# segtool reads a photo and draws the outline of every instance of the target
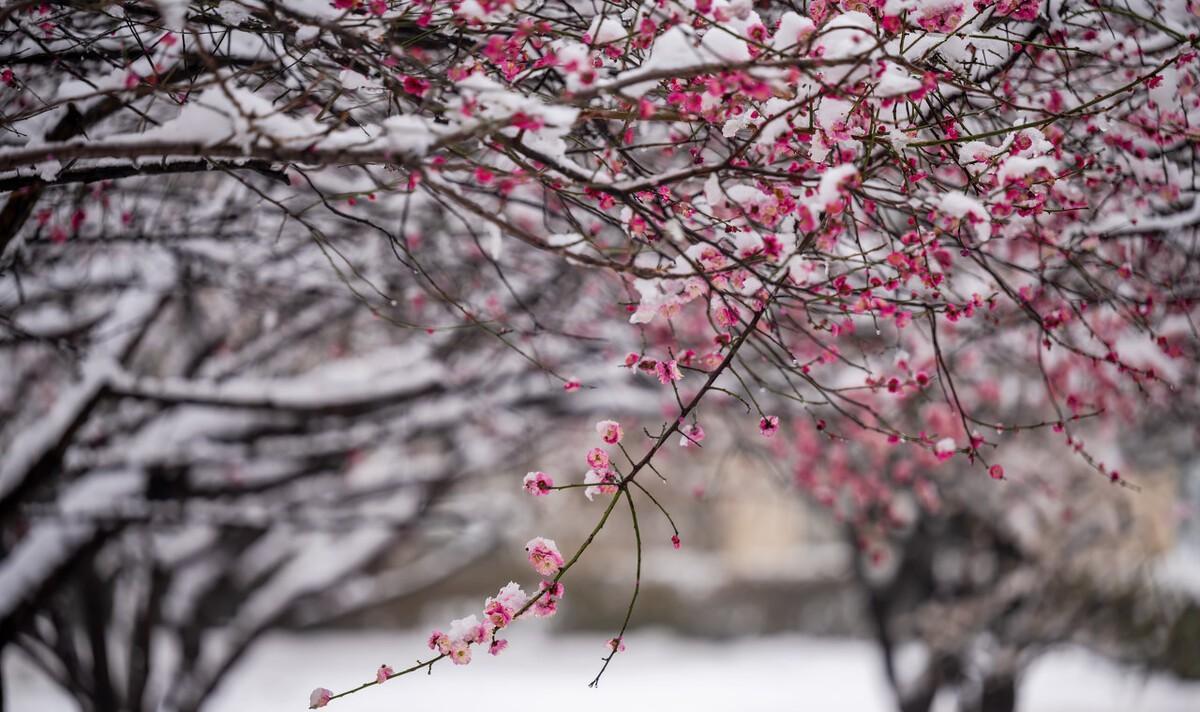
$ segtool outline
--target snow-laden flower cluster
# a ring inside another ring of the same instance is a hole
[[[432,632],[428,640],[429,648],[447,657],[456,665],[470,664],[472,657],[472,646],[487,644],[489,654],[497,655],[507,647],[507,641],[497,637],[497,633],[508,626],[528,602],[528,597],[518,584],[510,581],[494,596],[486,599],[481,619],[475,614],[452,621],[447,632],[436,630]]]

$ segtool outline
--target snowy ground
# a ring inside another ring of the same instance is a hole
[[[805,709],[817,712],[893,712],[875,652],[867,643],[785,636],[720,643],[686,639],[659,633],[637,632],[628,637],[629,650],[614,661],[598,690],[585,686],[598,669],[604,636],[512,636],[513,646],[497,659],[484,655],[465,669],[440,664],[432,674],[399,679],[332,704],[330,710],[354,712],[444,709],[448,703],[458,709],[486,709],[490,712],[524,712],[547,704],[565,712],[661,710],[703,711]],[[399,668],[424,649],[421,637],[414,633],[277,635],[263,641],[219,692],[206,712],[304,710],[309,690],[319,685],[341,690],[371,677],[374,669],[385,662]],[[1200,684],[1130,674],[1100,659],[1078,651],[1062,651],[1042,659],[1029,674],[1021,691],[1020,712],[1195,712],[1200,709]],[[47,712],[71,711],[71,705],[22,661],[10,656],[4,660],[11,709]]]

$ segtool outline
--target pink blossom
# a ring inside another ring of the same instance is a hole
[[[596,423],[596,429],[605,443],[612,445],[619,443],[623,437],[623,432],[619,423],[612,420],[603,420]]]
[[[656,366],[656,374],[660,382],[664,385],[673,382],[681,380],[683,375],[678,367],[677,361],[672,359],[668,361],[659,361]]]
[[[622,638],[619,637],[613,638],[606,642],[606,647],[613,652],[624,652],[626,648]]]
[[[538,131],[543,127],[544,123],[542,118],[528,115],[523,112],[518,112],[511,117],[510,121],[513,126],[523,131]]]
[[[571,378],[565,382],[563,386],[563,390],[567,392],[575,392],[581,389],[581,382],[575,378]]]
[[[557,606],[558,602],[556,599],[543,597],[537,600],[532,608],[534,615],[538,617],[552,617],[557,611]]]
[[[535,537],[526,544],[526,549],[529,561],[533,568],[542,576],[552,576],[563,566],[564,560],[558,550],[555,541],[541,537]]]
[[[488,598],[485,604],[484,615],[497,629],[506,627],[513,619],[517,612],[527,601],[527,596],[517,583],[511,582],[499,591],[495,597]]]
[[[561,582],[542,581],[540,585],[540,595],[534,604],[532,609],[536,617],[549,617],[554,615],[557,610],[557,605],[563,596],[565,589]]]
[[[332,698],[332,693],[328,688],[319,687],[310,692],[310,704],[309,709],[313,709],[325,707]]]
[[[428,639],[427,644],[430,650],[435,650],[443,654],[449,654],[450,639],[445,633],[439,630],[433,631]]]
[[[553,479],[545,473],[540,471],[528,472],[523,479],[523,487],[526,492],[534,496],[546,496],[552,491],[551,489],[554,485]]]
[[[684,425],[680,428],[682,435],[680,441],[680,447],[688,447],[702,442],[705,438],[706,434],[702,426],[697,423]]]
[[[608,453],[602,449],[597,447],[590,450],[587,454],[586,459],[587,463],[591,469],[599,471],[609,470],[611,462]]]
[[[673,548],[677,550],[681,548],[681,542],[680,537],[676,534],[677,535],[672,535],[671,540]]]
[[[488,620],[497,628],[504,628],[513,620],[513,612],[501,603],[490,598],[483,611]]]
[[[469,644],[482,642],[487,639],[489,633],[488,624],[481,622],[474,614],[466,617],[452,621],[450,625],[449,636],[452,648],[455,642],[461,642]]]
[[[618,479],[616,473],[610,470],[605,470],[601,471],[593,469],[586,472],[584,479],[584,484],[589,485],[583,492],[590,502],[598,494],[606,495],[615,494],[618,490]]]
[[[946,437],[940,440],[935,444],[934,453],[939,461],[944,461],[949,459],[954,455],[956,448],[956,444],[953,438]]]
[[[508,647],[508,641],[504,639],[496,639],[491,642],[488,650],[489,654],[495,656],[499,654]]]
[[[1004,468],[998,464],[994,464],[989,469],[989,476],[993,479],[999,480],[1004,479]]]
[[[431,85],[428,81],[417,77],[409,76],[404,76],[402,82],[402,86],[405,92],[419,97],[428,91]]]
[[[759,426],[760,433],[763,437],[770,438],[774,436],[779,431],[779,418],[773,415],[760,417]]]
[[[471,659],[471,650],[468,643],[460,641],[450,643],[448,654],[451,661],[456,665],[466,665],[470,663]]]
[[[385,682],[394,675],[394,671],[390,666],[383,664],[377,669],[376,678],[377,683],[381,684]]]

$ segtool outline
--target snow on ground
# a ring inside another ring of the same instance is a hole
[[[866,642],[818,639],[791,635],[723,642],[703,641],[661,633],[636,631],[626,637],[630,648],[613,662],[597,690],[586,687],[599,668],[605,635],[548,635],[525,630],[500,657],[480,656],[465,669],[439,663],[431,676],[423,674],[398,679],[330,704],[331,712],[359,712],[443,709],[448,703],[460,709],[486,709],[490,712],[525,712],[547,704],[566,712],[662,710],[703,711],[805,709],[817,712],[893,712],[875,649]],[[369,679],[382,662],[399,669],[424,650],[424,633],[367,633],[277,634],[263,641],[219,691],[205,712],[304,710],[310,690],[318,685],[340,690]],[[1019,712],[1193,712],[1200,709],[1200,684],[1130,673],[1085,652],[1066,649],[1043,658],[1032,668],[1021,690]],[[3,660],[11,709],[65,712],[74,708],[23,660],[11,654]]]

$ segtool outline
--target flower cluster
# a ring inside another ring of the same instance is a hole
[[[557,612],[557,607],[565,592],[565,586],[559,581],[542,581],[539,585],[540,596],[535,602],[532,609],[535,615],[539,617],[551,617]]]
[[[483,621],[474,614],[451,622],[448,632],[436,630],[431,633],[428,642],[429,648],[447,657],[456,665],[465,665],[471,663],[473,645],[487,644],[489,654],[497,655],[507,647],[507,641],[496,636],[499,631],[507,627],[526,605],[529,599],[517,583],[509,582],[495,596],[487,598],[483,611]]]
[[[583,491],[589,501],[593,500],[596,495],[607,495],[617,493],[620,477],[613,466],[609,453],[598,447],[594,447],[586,454],[586,461],[589,468],[584,476],[584,484],[588,486]],[[596,429],[605,443],[616,444],[621,441],[623,434],[620,424],[611,420],[604,420],[596,423]]]

